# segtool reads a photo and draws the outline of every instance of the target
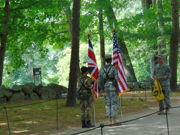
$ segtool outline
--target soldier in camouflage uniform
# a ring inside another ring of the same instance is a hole
[[[164,110],[165,108],[167,113],[168,112],[171,106],[170,97],[170,69],[168,65],[164,63],[164,60],[162,56],[158,55],[154,57],[155,63],[153,78],[153,79],[157,79],[159,80],[163,90],[164,96],[164,100],[159,101],[159,112],[160,110],[159,114],[164,114]]]
[[[117,90],[116,85],[117,87],[117,71],[116,67],[115,67],[111,64],[112,60],[111,55],[106,55],[105,57],[106,65],[100,69],[100,71],[98,79],[98,84],[101,89],[104,93],[105,103],[106,113],[108,117],[111,124],[114,124],[116,122],[117,114],[118,116],[119,99]]]
[[[92,126],[90,119],[91,121],[91,115],[93,99],[91,91],[93,84],[93,80],[89,77],[87,75],[87,67],[82,67],[81,70],[81,74],[78,84],[77,98],[80,100],[81,116],[82,128],[86,128],[93,127],[93,124]]]

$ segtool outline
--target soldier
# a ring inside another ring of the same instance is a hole
[[[155,64],[154,70],[153,79],[155,79],[159,80],[163,90],[164,96],[164,100],[159,101],[159,111],[161,112],[157,113],[160,115],[166,113],[164,112],[165,108],[167,113],[168,112],[171,106],[170,97],[170,69],[168,65],[164,63],[164,60],[162,56],[158,55],[157,54],[154,58]]]
[[[109,119],[110,123],[110,124],[114,124],[116,121],[116,120],[118,113],[119,99],[117,89],[117,71],[116,67],[115,67],[111,64],[112,60],[111,55],[106,55],[105,58],[106,65],[100,69],[100,71],[98,79],[98,84],[101,89],[104,93],[105,103],[106,113]]]
[[[92,126],[90,119],[91,121],[91,115],[93,99],[91,91],[93,84],[93,80],[89,77],[87,75],[88,68],[83,66],[81,69],[81,74],[78,85],[79,88],[77,92],[77,97],[80,101],[81,114],[81,118],[82,128],[86,128],[93,127],[93,124]]]

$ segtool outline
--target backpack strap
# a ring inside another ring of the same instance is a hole
[[[92,90],[90,88],[86,87],[84,83],[85,81],[80,80],[81,84],[80,90],[83,88],[87,90]]]
[[[104,67],[103,70],[106,75],[106,81],[105,82],[110,79],[109,77],[109,73],[112,67],[112,66],[107,70],[109,71],[104,70],[108,68],[106,67]]]

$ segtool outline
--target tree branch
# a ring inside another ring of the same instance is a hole
[[[94,16],[98,16],[98,15],[89,11],[85,14],[88,15],[89,14]]]
[[[32,4],[24,6],[20,7],[18,7],[10,10],[21,10],[30,8],[40,2],[33,2],[35,3],[30,3]]]
[[[55,34],[62,34],[70,32],[67,30],[66,30],[59,32],[55,32]]]

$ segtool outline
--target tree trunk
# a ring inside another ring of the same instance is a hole
[[[8,36],[8,26],[10,11],[10,7],[9,0],[5,0],[4,15],[4,21],[3,23],[4,25],[2,33],[0,33],[0,42],[1,40],[0,44],[1,42],[0,47],[0,86],[2,85],[3,73],[4,60],[6,48]]]
[[[172,91],[176,91],[177,89],[177,70],[178,54],[178,46],[179,40],[178,42],[179,38],[179,26],[178,9],[178,0],[171,0],[172,10],[172,32],[171,36],[170,49],[170,59],[171,75],[170,86]]]
[[[152,0],[146,0],[146,5],[147,9],[150,8],[150,7],[152,4],[153,3]]]
[[[72,46],[71,55],[70,70],[69,79],[68,92],[66,105],[72,107],[76,105],[76,95],[77,79],[78,75],[79,61],[79,43],[80,27],[80,0],[74,0],[73,3],[73,11],[72,28]]]
[[[99,11],[99,17],[98,15],[99,21],[99,29],[100,43],[100,54],[101,62],[101,66],[104,66],[105,64],[105,44],[104,35],[103,20],[103,13],[101,8]]]
[[[159,29],[161,34],[158,38],[158,44],[157,42],[158,46],[158,53],[161,54],[167,55],[166,48],[165,32],[164,22],[163,15],[163,9],[162,0],[157,0],[158,14],[157,18],[158,18]]]
[[[129,54],[124,41],[123,40],[123,36],[124,35],[120,34],[119,30],[116,29],[117,33],[118,33],[117,35],[118,41],[119,39],[120,47],[119,45],[121,52],[122,50],[122,55],[125,63],[124,64],[126,65],[124,65],[127,72],[126,73],[126,74],[128,81],[132,81],[137,82],[137,81],[134,70],[132,64]],[[110,2],[111,1],[107,0],[106,1],[105,3],[107,4],[103,7],[105,8],[105,13],[107,16],[108,21],[111,29],[113,29],[113,25],[115,25],[115,29],[116,27],[117,28],[117,21],[116,17]]]
[[[146,9],[150,8],[150,6],[156,1],[148,0],[141,0],[142,7],[143,9],[143,13]]]

